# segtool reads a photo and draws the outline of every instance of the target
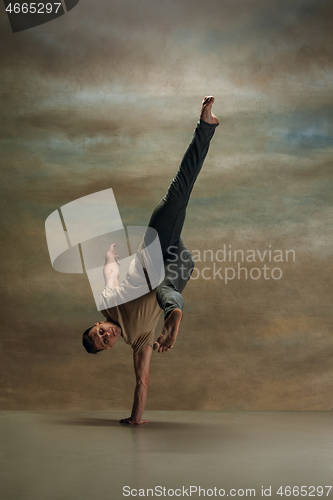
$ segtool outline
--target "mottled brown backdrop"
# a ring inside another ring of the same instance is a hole
[[[133,0],[99,1],[87,0],[58,20],[14,35],[1,6],[1,203],[2,207],[1,284],[1,409],[92,409],[127,408],[131,407],[134,384],[131,347],[120,341],[112,351],[91,357],[81,347],[81,331],[103,316],[96,310],[86,275],[62,275],[51,268],[43,225],[50,212],[75,199],[112,186],[124,225],[144,225],[169,184],[193,131],[203,95],[216,95],[215,111],[220,120],[206,163],[193,192],[184,233],[185,244],[203,257],[203,250],[239,249],[266,252],[266,262],[246,262],[247,268],[280,267],[282,279],[245,279],[223,280],[202,278],[212,276],[214,262],[197,262],[197,273],[184,292],[186,308],[177,345],[168,354],[152,356],[151,381],[147,408],[156,410],[293,409],[332,409],[332,257],[333,43],[332,2],[319,0],[200,0]],[[276,250],[295,250],[295,262],[268,263],[267,254]],[[217,269],[238,265],[214,261]]]

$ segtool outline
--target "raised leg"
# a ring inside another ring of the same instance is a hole
[[[166,194],[154,211],[149,222],[149,226],[155,229],[158,233],[164,258],[167,258],[169,247],[178,244],[186,214],[186,210],[193,187],[201,169],[205,158],[208,152],[210,141],[213,136],[218,123],[217,118],[213,115],[211,110],[214,99],[212,96],[204,97],[201,110],[200,119],[197,125],[192,139],[185,153],[177,173],[168,189]]]
[[[201,169],[209,148],[210,141],[214,134],[218,121],[211,111],[214,97],[209,96],[204,98],[201,110],[200,119],[196,127],[192,140],[185,153],[177,173],[170,186],[167,193],[153,212],[149,225],[158,232],[163,254],[165,266],[165,279],[159,286],[157,290],[157,300],[165,315],[165,321],[162,331],[153,347],[159,352],[164,352],[172,348],[176,340],[182,316],[183,306],[183,299],[181,294],[190,276],[194,266],[192,256],[182,242],[181,234],[186,214],[186,210],[193,187]],[[184,267],[184,257],[187,263]]]

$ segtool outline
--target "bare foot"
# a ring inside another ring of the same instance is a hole
[[[163,329],[153,346],[153,349],[159,352],[165,352],[172,348],[176,340],[179,328],[180,323],[182,318],[182,313],[180,309],[174,309],[165,321],[164,324]]]
[[[212,96],[207,96],[203,98],[202,106],[200,115],[200,119],[208,123],[217,125],[220,123],[219,122],[215,115],[214,115],[211,110],[214,102],[214,97]]]

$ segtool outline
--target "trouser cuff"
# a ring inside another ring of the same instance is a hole
[[[203,129],[208,131],[216,128],[219,124],[211,124],[207,122],[204,121],[200,118],[197,124],[197,126]]]

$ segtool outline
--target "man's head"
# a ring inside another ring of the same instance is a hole
[[[121,335],[121,328],[117,324],[110,322],[97,322],[93,327],[89,328],[83,333],[82,342],[87,352],[95,354],[100,351],[110,349],[117,341]]]

